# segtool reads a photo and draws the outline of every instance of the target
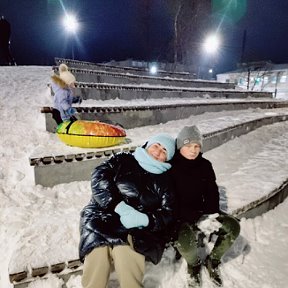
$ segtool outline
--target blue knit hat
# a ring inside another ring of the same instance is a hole
[[[175,151],[175,139],[168,134],[162,133],[161,133],[150,138],[147,143],[147,148],[153,144],[158,143],[162,145],[166,149],[167,153],[167,161],[170,161],[174,155]]]

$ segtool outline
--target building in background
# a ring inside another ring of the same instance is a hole
[[[230,83],[235,83],[237,87],[249,90],[258,91],[262,91],[273,92],[275,98],[284,98],[288,99],[288,64],[274,64],[270,62],[251,62],[247,63],[241,63],[237,70],[219,74],[217,74],[217,81],[221,82]]]

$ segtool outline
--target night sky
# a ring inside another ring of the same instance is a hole
[[[12,53],[18,65],[54,65],[54,57],[61,57],[72,58],[72,45],[75,59],[96,62],[130,59],[159,60],[164,61],[173,38],[173,20],[169,13],[165,0],[149,0],[150,5],[147,9],[144,0],[46,0],[0,0],[0,16],[2,15],[10,22],[12,30],[11,45]],[[219,32],[222,36],[223,45],[217,58],[218,72],[234,69],[242,57],[243,62],[269,60],[275,63],[288,63],[288,0],[247,0],[247,8],[241,19],[236,22],[224,18],[215,21],[215,26],[219,27]],[[80,28],[76,37],[67,34],[61,23],[65,8],[67,12],[73,11],[80,22]],[[243,35],[246,29],[246,39],[244,53],[242,54]]]

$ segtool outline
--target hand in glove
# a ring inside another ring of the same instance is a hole
[[[71,107],[69,108],[64,112],[68,115],[71,116],[75,114],[77,112],[75,108]]]
[[[76,116],[72,115],[70,118],[70,121],[74,122],[78,120]]]
[[[75,96],[77,97],[73,97],[73,99],[72,103],[77,103],[81,104],[82,102],[82,98],[79,96]]]
[[[115,208],[115,212],[120,215],[120,220],[123,226],[128,229],[138,227],[144,227],[148,226],[149,222],[149,219],[147,215],[138,211],[129,205],[128,205],[123,201],[121,201]]]

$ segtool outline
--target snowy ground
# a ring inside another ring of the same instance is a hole
[[[58,185],[52,188],[46,188],[34,185],[33,170],[28,160],[31,155],[44,148],[64,151],[75,148],[68,147],[58,141],[55,135],[45,131],[44,115],[40,113],[40,107],[51,105],[51,97],[47,86],[52,67],[21,66],[17,67],[0,67],[0,88],[1,135],[0,146],[1,163],[0,171],[0,255],[2,255],[0,265],[0,288],[11,288],[7,274],[78,258],[77,249],[79,238],[78,231],[79,213],[90,197],[90,182],[86,181]],[[206,158],[212,161],[217,175],[217,183],[226,192],[228,199],[228,209],[232,210],[265,194],[277,187],[287,178],[288,166],[288,123],[283,122],[260,128],[253,132],[235,139],[205,154]],[[274,210],[254,219],[241,221],[241,235],[234,248],[228,255],[222,270],[224,278],[224,287],[250,288],[285,288],[288,284],[288,245],[287,236],[288,229],[287,200]],[[132,129],[127,131],[128,137],[141,144],[153,134],[163,131],[175,136],[184,125],[195,124],[205,133],[250,119],[263,115],[271,115],[272,111],[250,110],[244,111],[235,111],[204,114],[159,125]],[[186,287],[185,263],[181,261],[177,263],[173,263],[173,251],[168,250],[158,266],[147,265],[145,288],[164,288]],[[29,288],[61,288],[61,281],[54,274],[48,280],[31,283]],[[75,277],[68,284],[68,288],[80,288],[80,277]],[[113,100],[100,103],[111,105],[127,105],[125,101]],[[213,287],[203,270],[204,288]],[[97,106],[99,102],[88,100],[82,106]],[[273,113],[288,114],[288,109],[277,109]],[[161,99],[156,102],[173,103],[176,99]],[[130,106],[141,104],[141,100],[128,102]],[[116,280],[111,282],[110,288],[118,287]],[[196,100],[183,99],[179,101],[191,102]],[[145,104],[154,104],[155,100],[150,102]],[[214,101],[208,99],[200,101]]]

